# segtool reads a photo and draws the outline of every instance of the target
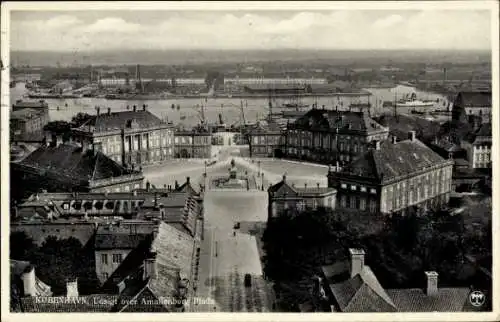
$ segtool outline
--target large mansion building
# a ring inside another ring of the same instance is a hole
[[[384,140],[388,137],[389,129],[382,126],[369,117],[366,112],[359,112],[341,111],[317,109],[314,108],[288,126],[285,136],[284,156],[288,158],[295,158],[327,163],[339,161],[341,165],[349,163],[357,157],[364,154],[373,146],[372,142]]]
[[[107,113],[100,113],[99,108],[97,114],[84,124],[78,128],[73,130],[73,135],[77,140],[87,144],[93,145],[94,149],[101,152],[120,164],[127,165],[142,165],[155,163],[172,158],[174,154],[174,136],[173,125],[162,120],[150,112],[146,110],[146,106],[139,110],[134,106],[132,111],[111,112],[109,107]]]
[[[337,166],[329,171],[328,178],[328,186],[338,190],[337,196],[338,208],[354,209],[374,213],[390,213],[403,211],[408,207],[417,205],[430,206],[439,206],[447,203],[449,199],[451,188],[453,161],[442,157],[415,138],[415,132],[411,131],[409,135],[409,139],[397,142],[395,138],[389,141],[375,143],[375,148],[370,150],[362,157],[343,168]]]

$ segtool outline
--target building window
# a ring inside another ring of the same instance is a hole
[[[114,254],[112,255],[113,263],[121,263],[122,261],[122,254]]]
[[[351,190],[355,191],[356,189],[357,191],[357,187],[355,185],[351,185]]]
[[[361,192],[366,192],[367,190],[367,188],[363,186],[360,187]]]
[[[108,263],[108,255],[106,254],[101,254],[101,260],[102,264],[103,264],[107,265]]]
[[[372,194],[376,194],[376,189],[372,188],[370,190],[371,195]]]
[[[347,189],[347,184],[343,184],[345,183],[341,184],[341,188],[346,189]]]
[[[347,199],[345,195],[342,195],[341,197],[340,204],[341,202],[341,207],[344,208],[346,208],[346,201]]]
[[[377,204],[376,206],[376,201],[374,200],[370,200],[370,211],[371,213],[375,213],[376,212]]]
[[[363,211],[366,210],[366,199],[364,198],[360,198],[360,205],[359,209]]]
[[[102,275],[104,280],[106,281],[109,277],[109,274],[107,273],[103,273]]]
[[[356,205],[357,207],[356,202],[356,197],[354,196],[350,196],[350,203],[349,208],[357,209],[355,208],[357,208]]]

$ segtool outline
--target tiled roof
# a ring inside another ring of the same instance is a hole
[[[335,284],[330,284],[330,288],[342,312],[395,312],[396,308],[393,302],[378,281],[378,280],[370,268],[365,265],[362,270],[361,273],[345,281]]]
[[[124,111],[108,113],[101,113],[92,117],[92,118],[80,127],[79,130],[85,131],[100,132],[112,130],[118,130],[127,127],[129,122],[136,122],[138,128],[147,128],[167,125],[160,119],[149,111],[140,110],[134,111]]]
[[[56,147],[52,147],[42,146],[36,150],[20,162],[21,165],[33,167],[43,171],[44,170],[55,172],[62,176],[66,176],[76,180],[80,180],[84,181],[104,179],[133,173],[100,152],[93,153],[89,151],[83,152],[81,147],[68,144],[62,144]]]
[[[444,159],[421,142],[415,139],[415,141],[407,140],[393,144],[387,141],[382,143],[380,150],[373,149],[369,151],[364,155],[342,169],[341,174],[357,175],[376,179],[382,182],[387,181],[395,177],[408,175],[427,167],[450,161]]]
[[[51,298],[51,301],[40,301],[33,297],[26,297],[21,299],[21,304],[23,312],[36,313],[64,313],[87,312],[110,312],[113,306],[113,301],[112,300],[117,297],[110,295],[106,295],[96,294],[98,295],[80,296],[78,300],[69,301],[64,297],[59,297]],[[109,301],[103,301],[107,299]]]
[[[431,296],[426,295],[422,289],[414,288],[416,289],[389,289],[387,292],[394,302],[399,312],[458,312],[462,311],[467,301],[470,290],[467,288],[438,288],[438,294]]]
[[[331,131],[353,131],[370,133],[375,131],[386,130],[384,127],[369,117],[366,112],[360,112],[340,111],[330,110],[312,109],[303,116],[296,120],[293,124],[296,127],[308,129]]]
[[[142,241],[146,240],[149,234],[129,234],[121,233],[109,234],[98,233],[95,237],[94,247],[96,250],[117,249],[134,249],[138,247]]]
[[[458,93],[457,100],[458,102],[461,98],[462,107],[492,107],[492,92],[482,91],[465,91]]]

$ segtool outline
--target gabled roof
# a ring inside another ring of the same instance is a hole
[[[176,192],[180,192],[187,193],[191,195],[194,195],[199,196],[200,192],[200,191],[194,188],[191,183],[189,178],[187,178],[184,184],[181,185],[174,190]]]
[[[157,276],[149,278],[145,281],[138,279],[129,282],[123,294],[128,297],[133,298],[142,297],[159,300],[164,299],[173,298],[178,290],[178,282],[181,277],[186,277],[192,284],[191,275],[194,257],[194,239],[188,235],[181,232],[169,225],[162,222],[158,228],[158,233],[152,242],[150,252],[156,252],[156,262]],[[173,306],[168,303],[158,302],[164,304],[158,307],[148,306],[147,310],[162,311],[174,311]],[[138,311],[141,307],[131,306],[122,306],[117,308],[118,311]]]
[[[286,176],[283,180],[268,188],[268,193],[271,193],[273,197],[287,197],[291,198],[296,197],[298,198],[303,197],[308,197],[317,195],[321,195],[337,191],[333,188],[325,187],[294,187],[290,185],[286,182]]]
[[[458,93],[456,101],[460,106],[465,107],[492,107],[492,91],[463,91]]]
[[[330,284],[330,288],[334,297],[342,312],[396,312],[396,307],[391,299],[380,284],[371,269],[365,265],[360,273],[349,279],[340,283]]]
[[[77,129],[86,132],[102,132],[112,130],[118,130],[127,127],[129,122],[135,122],[138,128],[145,128],[156,127],[167,124],[149,111],[138,110],[136,111],[124,111],[108,113],[100,113],[99,115],[95,115],[89,120]]]
[[[343,174],[363,176],[376,179],[383,182],[399,176],[409,175],[426,167],[449,161],[444,159],[421,142],[416,139],[414,141],[408,140],[399,142],[395,144],[386,141],[381,144],[380,150],[373,149],[369,151],[363,156],[354,161],[343,169],[340,173]]]
[[[297,127],[311,129],[333,131],[339,130],[340,131],[352,131],[370,133],[375,131],[388,130],[369,117],[367,113],[363,111],[359,112],[330,110],[312,109],[306,113],[306,114],[295,121],[293,125]]]
[[[56,147],[42,146],[22,160],[19,164],[35,168],[42,171],[49,171],[57,173],[62,176],[66,176],[76,180],[86,181],[104,179],[140,172],[126,169],[102,153],[87,151],[83,152],[81,147],[68,144],[62,144]]]
[[[412,289],[389,289],[387,292],[394,302],[399,312],[461,312],[468,301],[468,296],[471,291],[467,288],[438,288],[438,294],[431,296],[426,295],[423,289],[414,288]]]

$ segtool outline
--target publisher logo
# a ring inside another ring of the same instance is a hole
[[[484,293],[480,291],[474,291],[469,294],[469,300],[472,306],[478,307],[482,306],[485,302],[486,297]]]

